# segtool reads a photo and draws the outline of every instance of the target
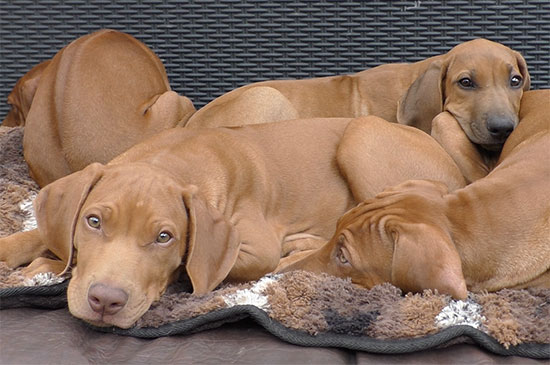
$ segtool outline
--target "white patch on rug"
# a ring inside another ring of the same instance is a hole
[[[487,318],[481,315],[482,306],[471,300],[461,301],[463,300],[453,300],[435,317],[436,325],[441,328],[445,328],[458,325],[467,325],[479,329]]]
[[[37,223],[33,207],[33,202],[37,195],[37,193],[32,192],[28,198],[23,201],[19,204],[20,209],[25,213],[26,213],[27,217],[23,223],[23,227],[22,231],[29,231],[37,228]]]
[[[51,272],[45,273],[39,273],[35,275],[35,276],[31,278],[25,279],[24,286],[49,286],[57,284],[62,282],[66,279],[58,276]]]
[[[266,276],[257,281],[250,289],[238,290],[233,294],[222,296],[227,306],[232,307],[238,305],[252,305],[264,310],[269,309],[268,297],[262,293],[266,290],[265,289],[277,281],[278,275]]]

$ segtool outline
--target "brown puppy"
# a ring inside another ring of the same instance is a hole
[[[517,124],[520,99],[524,90],[529,90],[530,78],[524,58],[518,53],[500,44],[483,39],[477,39],[458,45],[445,54],[410,64],[387,64],[363,71],[356,74],[303,80],[266,81],[243,86],[219,97],[201,109],[188,120],[187,127],[214,127],[222,125],[252,124],[298,118],[325,117],[355,117],[369,115],[376,115],[388,121],[414,126],[430,133],[432,120],[438,113],[445,111],[455,118],[471,141],[491,150],[499,148]]]
[[[165,129],[183,124],[195,110],[188,99],[171,91],[164,67],[158,57],[142,43],[129,35],[112,30],[102,30],[77,39],[57,53],[48,66],[43,71],[25,122],[24,145],[24,156],[30,168],[31,175],[39,185],[43,186],[61,177],[81,169],[93,162],[107,162],[136,143]]]
[[[222,280],[245,281],[257,279],[276,268],[281,257],[293,252],[320,247],[332,236],[337,219],[357,202],[340,170],[338,163],[338,145],[344,134],[369,132],[374,137],[393,138],[396,144],[418,150],[427,149],[426,157],[414,164],[407,160],[414,156],[403,148],[396,154],[387,154],[375,145],[368,151],[368,138],[349,147],[360,146],[362,150],[347,157],[365,161],[354,163],[373,173],[375,183],[371,185],[355,182],[352,189],[366,195],[376,186],[384,186],[373,170],[383,159],[406,177],[439,178],[441,165],[454,163],[429,135],[409,127],[381,121],[372,116],[352,121],[369,125],[371,129],[347,128],[350,119],[321,119],[290,121],[235,128],[197,129],[177,128],[165,131],[133,147],[106,165],[96,164],[54,182],[41,190],[35,202],[38,229],[0,239],[0,259],[12,266],[17,266],[34,260],[26,270],[27,275],[48,271],[59,273],[69,263],[76,262],[68,290],[69,310],[76,316],[98,325],[131,326],[163,292],[168,284],[184,269],[190,279],[195,293],[204,293],[216,287]],[[450,170],[445,182],[457,188],[465,184],[456,166],[453,174]],[[61,260],[50,260],[39,256],[48,249]]]
[[[30,108],[39,82],[43,72],[48,65],[50,64],[51,60],[46,60],[34,67],[22,77],[17,82],[12,91],[8,96],[8,103],[11,107],[8,113],[2,123],[2,126],[7,126],[11,127],[20,126],[24,126]]]
[[[550,194],[548,154],[550,150],[550,90],[527,92],[522,102],[521,123],[506,143],[498,166],[486,177],[464,188],[449,194],[444,184],[427,181],[409,181],[389,190],[349,211],[340,220],[335,234],[329,243],[312,254],[282,269],[287,270],[302,269],[318,272],[322,271],[343,277],[351,277],[352,281],[368,288],[384,282],[390,282],[406,291],[419,291],[429,288],[463,299],[467,296],[467,288],[473,291],[495,291],[503,288],[550,287]]]

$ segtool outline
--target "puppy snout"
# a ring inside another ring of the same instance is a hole
[[[115,288],[102,284],[94,284],[89,288],[88,295],[88,301],[91,308],[94,312],[100,313],[103,315],[113,315],[119,312],[126,304],[128,300],[128,295],[123,289]]]
[[[492,117],[487,120],[487,127],[488,131],[492,137],[496,140],[503,143],[505,139],[511,134],[515,127],[515,122],[509,118],[497,117]]]

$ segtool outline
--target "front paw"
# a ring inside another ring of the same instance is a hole
[[[22,269],[22,273],[25,278],[30,279],[34,278],[37,274],[46,273],[52,273],[56,275],[60,274],[64,269],[66,265],[65,263],[59,260],[56,260],[43,257],[39,257],[33,261],[30,265]]]

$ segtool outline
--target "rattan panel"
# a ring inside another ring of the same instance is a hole
[[[113,28],[132,34],[157,52],[165,64],[173,89],[190,97],[198,108],[223,92],[247,83],[266,79],[301,78],[355,72],[387,62],[414,61],[446,51],[457,43],[477,37],[485,37],[505,44],[521,52],[526,57],[533,80],[533,88],[550,88],[550,0],[520,1],[515,0],[499,1],[322,1],[206,0],[184,1],[10,1],[0,0],[0,119],[7,112],[6,97],[18,78],[40,61],[51,57],[66,44],[77,37],[101,28]]]

